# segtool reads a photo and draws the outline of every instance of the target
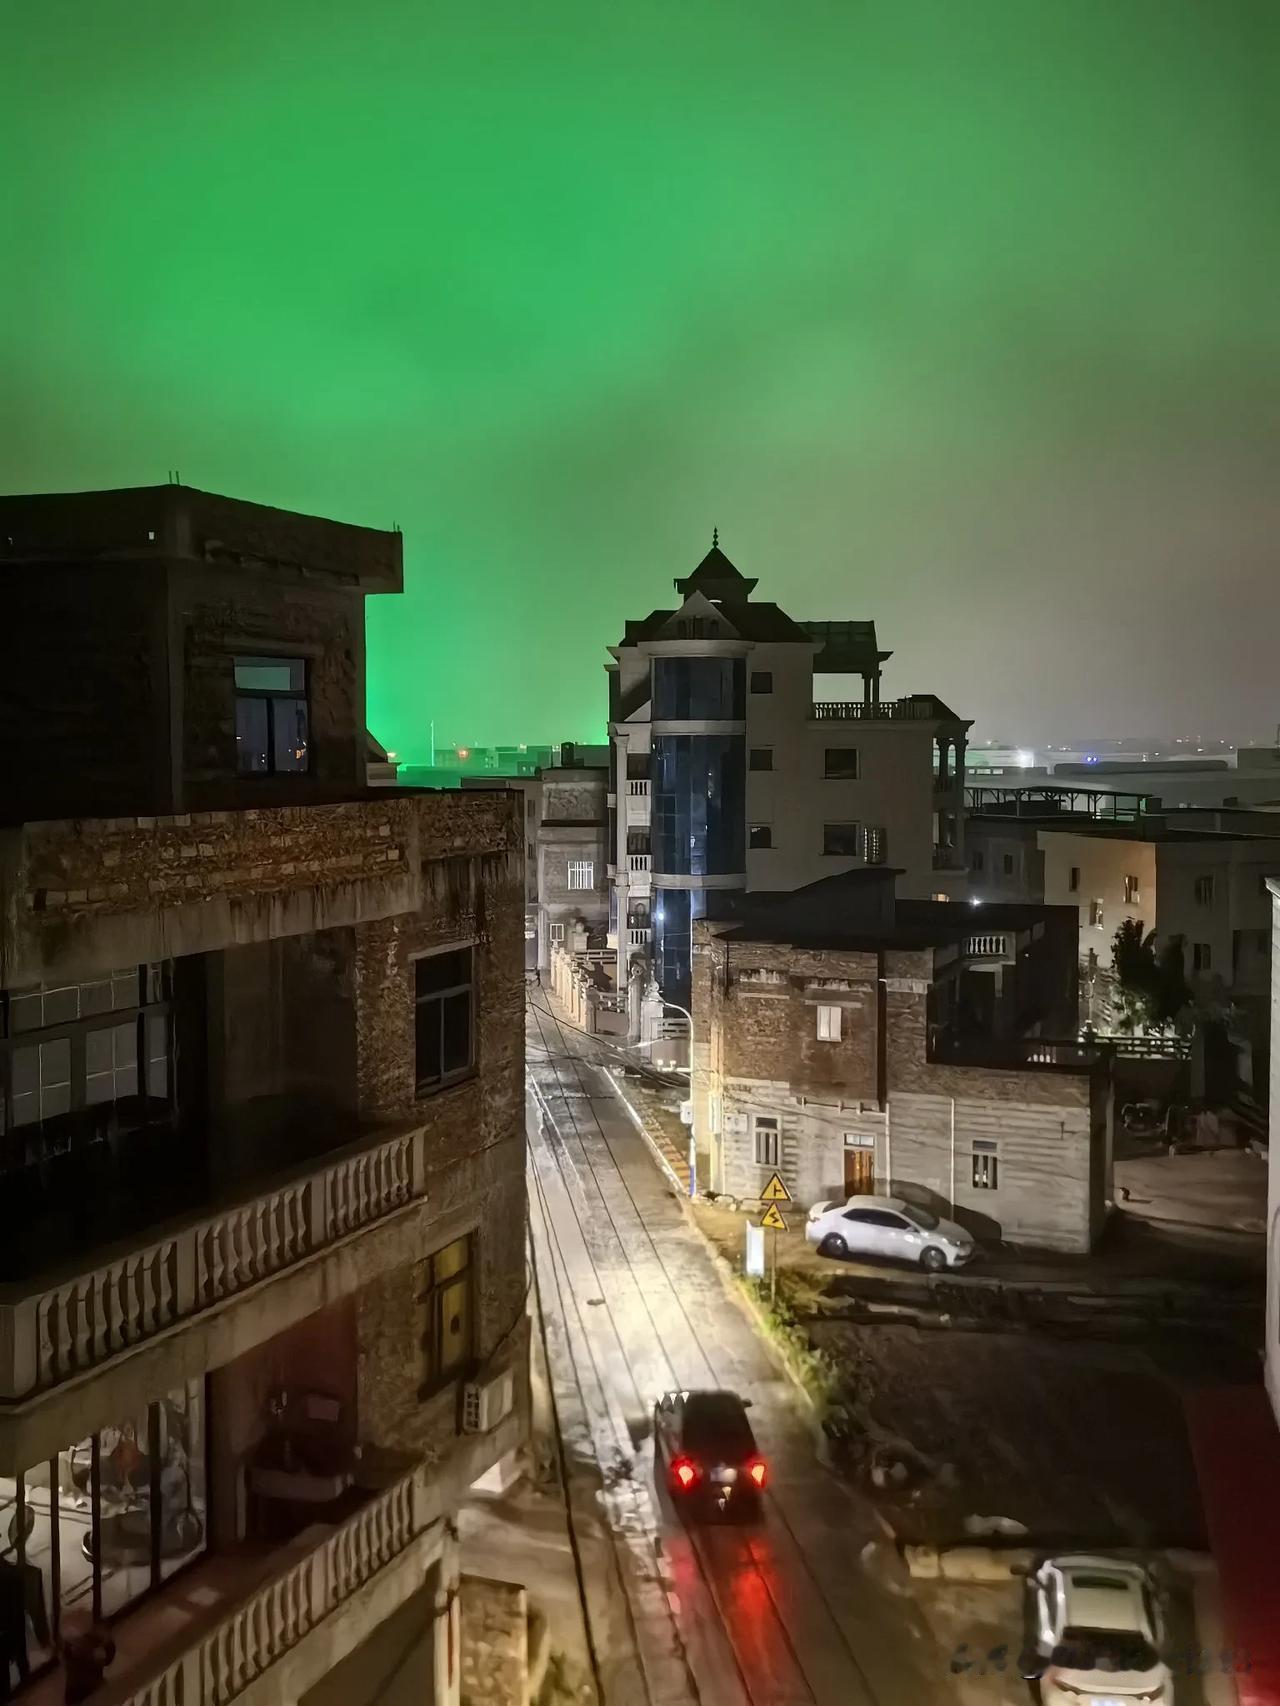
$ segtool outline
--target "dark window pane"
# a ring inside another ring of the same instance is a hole
[[[861,850],[859,844],[859,826],[855,823],[824,824],[823,843],[823,854],[847,857],[858,857]]]
[[[416,992],[419,997],[432,993],[470,986],[472,949],[467,947],[442,953],[429,955],[415,962]]]
[[[136,1007],[139,1003],[139,973],[135,970],[114,973],[112,979],[112,1005],[116,1010]]]
[[[305,691],[305,659],[259,657],[237,657],[234,662],[235,685],[238,691],[264,693],[300,693]]]
[[[74,986],[45,990],[43,998],[43,1025],[48,1026],[73,1022],[79,1017],[79,988]]]
[[[424,1087],[439,1082],[441,1075],[441,1016],[438,1001],[426,1001],[418,1005],[416,1011],[415,1044],[416,1078],[419,1086]]]
[[[40,1082],[42,1088],[65,1085],[70,1082],[71,1044],[67,1037],[40,1045]]]
[[[744,715],[744,665],[742,659],[704,658],[657,658],[652,665],[652,716],[654,720],[677,719],[716,721],[739,719]]]
[[[770,826],[754,825],[749,827],[749,847],[755,850],[772,848],[772,831]]]
[[[38,1029],[42,1022],[42,1008],[41,997],[38,992],[10,996],[9,1007],[9,1021],[11,1033],[29,1030]]]
[[[466,1070],[471,1062],[471,997],[469,991],[442,998],[442,1073],[447,1076]]]
[[[266,773],[269,763],[268,740],[268,709],[266,699],[242,698],[236,701],[237,771],[243,774]]]
[[[825,777],[833,779],[857,779],[859,775],[859,759],[858,748],[827,748],[825,752]]]
[[[280,699],[272,702],[273,769],[277,772],[302,772],[308,768],[308,719],[305,699]]]
[[[752,671],[750,678],[750,691],[754,694],[768,694],[772,692],[773,680],[772,671]]]
[[[772,749],[762,748],[760,749],[751,749],[749,757],[749,769],[753,771],[771,771],[773,767],[773,756]]]

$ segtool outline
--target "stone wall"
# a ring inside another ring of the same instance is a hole
[[[286,598],[275,583],[232,571],[198,570],[176,571],[172,580],[175,630],[175,672],[181,670],[183,743],[182,766],[187,800],[193,805],[207,803],[199,797],[209,783],[243,794],[245,783],[237,778],[234,661],[236,654],[301,657],[306,661],[309,720],[308,780],[363,785],[364,763],[363,593],[313,587],[291,587]]]
[[[509,795],[400,794],[380,789],[369,799],[346,803],[148,817],[106,818],[33,823],[0,833],[0,983],[9,988],[39,981],[44,972],[85,972],[313,931],[415,909],[420,901],[423,864],[461,853],[506,856],[520,846],[516,807]]]
[[[529,1706],[528,1647],[528,1608],[526,1588],[515,1584],[464,1574],[460,1584],[461,1614],[461,1706]]]

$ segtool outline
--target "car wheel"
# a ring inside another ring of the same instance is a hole
[[[921,1266],[930,1273],[935,1273],[943,1270],[947,1266],[945,1253],[936,1246],[927,1246],[921,1253],[919,1258]]]
[[[819,1247],[819,1253],[825,1256],[836,1259],[845,1259],[848,1254],[848,1247],[844,1239],[840,1235],[832,1233],[827,1235],[822,1241]]]

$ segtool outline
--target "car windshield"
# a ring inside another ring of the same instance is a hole
[[[735,1460],[753,1455],[755,1442],[741,1402],[731,1394],[708,1393],[691,1395],[685,1404],[682,1433],[684,1449],[694,1455],[712,1454]]]
[[[933,1231],[939,1224],[938,1218],[924,1209],[908,1204],[902,1204],[901,1213],[916,1226],[925,1231]]]
[[[1064,1629],[1062,1639],[1052,1654],[1052,1663],[1062,1669],[1110,1674],[1125,1672],[1149,1672],[1159,1663],[1158,1655],[1146,1638],[1136,1632],[1068,1626]]]

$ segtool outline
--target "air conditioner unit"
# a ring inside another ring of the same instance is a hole
[[[491,1431],[513,1411],[515,1399],[515,1379],[513,1370],[508,1369],[482,1382],[466,1383],[463,1393],[462,1429],[465,1433],[483,1434]]]

